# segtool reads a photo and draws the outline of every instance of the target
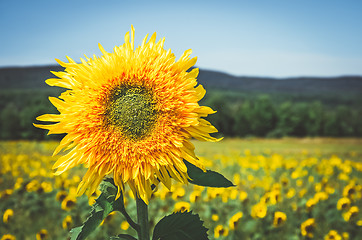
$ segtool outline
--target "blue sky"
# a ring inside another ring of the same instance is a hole
[[[362,1],[311,0],[227,1],[195,1],[152,1],[122,0],[35,1],[0,0],[0,66],[19,66],[55,64],[55,57],[65,61],[67,55],[76,60],[85,55],[101,55],[97,45],[101,43],[107,51],[112,51],[114,46],[123,44],[125,34],[133,23],[136,30],[136,44],[138,45],[147,33],[157,32],[158,38],[166,37],[165,48],[171,48],[178,58],[184,51],[191,48],[194,56],[198,57],[197,67],[222,71],[235,75],[282,77],[299,76],[321,76],[362,75]]]

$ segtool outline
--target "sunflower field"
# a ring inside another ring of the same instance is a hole
[[[247,140],[227,139],[217,143],[195,143],[198,156],[208,169],[215,169],[233,181],[236,186],[229,188],[207,188],[194,185],[173,185],[171,193],[161,183],[153,194],[149,204],[149,213],[151,229],[164,215],[177,211],[192,211],[199,214],[208,230],[209,239],[358,239],[362,234],[362,216],[360,212],[362,205],[362,158],[361,140],[347,139],[293,139],[271,140],[253,139]],[[86,169],[79,167],[58,176],[54,175],[51,169],[57,157],[52,157],[52,153],[58,142],[16,141],[5,141],[0,143],[0,211],[2,218],[0,226],[0,239],[67,239],[70,228],[81,225],[88,216],[90,208],[98,194],[89,198],[85,196],[76,197],[77,188]],[[120,233],[136,234],[122,215],[112,212],[102,223],[100,228],[93,232],[89,239],[107,239]],[[133,217],[137,213],[133,194],[129,190],[125,195],[127,212]]]

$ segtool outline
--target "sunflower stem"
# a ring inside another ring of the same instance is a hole
[[[136,196],[137,213],[137,217],[138,225],[140,226],[140,230],[138,231],[138,235],[139,239],[137,240],[149,240],[149,230],[148,211],[148,207],[141,198],[137,197]]]
[[[126,208],[121,208],[120,211],[126,219],[126,220],[132,228],[136,230],[137,232],[140,231],[140,226],[132,220],[132,219],[128,214],[125,209]]]

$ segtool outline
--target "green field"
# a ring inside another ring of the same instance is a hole
[[[190,185],[175,184],[171,192],[161,185],[149,204],[151,228],[165,215],[181,209],[188,209],[198,213],[208,229],[210,239],[349,239],[358,239],[361,234],[362,216],[360,212],[362,205],[362,139],[312,138],[265,139],[251,138],[249,139],[225,139],[217,143],[199,142],[195,140],[196,153],[207,168],[220,172],[232,181],[236,186],[228,189],[206,188]],[[53,176],[51,168],[57,157],[51,157],[52,152],[59,142],[13,141],[2,141],[0,145],[0,212],[2,219],[0,226],[0,238],[9,233],[19,239],[66,239],[71,228],[78,226],[87,218],[90,209],[89,204],[93,203],[96,195],[89,199],[85,196],[76,198],[75,191],[85,171],[81,166],[59,176]],[[103,224],[88,239],[102,239],[122,233],[135,234],[121,214],[117,213],[106,218]],[[134,219],[136,211],[134,200],[130,192],[126,192],[127,210]]]

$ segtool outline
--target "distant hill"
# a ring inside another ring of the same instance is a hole
[[[240,77],[234,76],[220,72],[200,69],[200,73],[198,79],[199,83],[209,90],[213,89],[246,92],[271,93],[296,94],[332,94],[343,95],[347,94],[358,95],[362,94],[362,76],[346,76],[326,78],[316,77],[281,78],[281,79],[261,77],[248,77],[244,76]],[[56,77],[49,71],[60,71],[64,69],[60,66],[40,66],[38,67],[22,67],[0,68],[0,89],[35,89],[48,87],[44,81],[49,78]]]

